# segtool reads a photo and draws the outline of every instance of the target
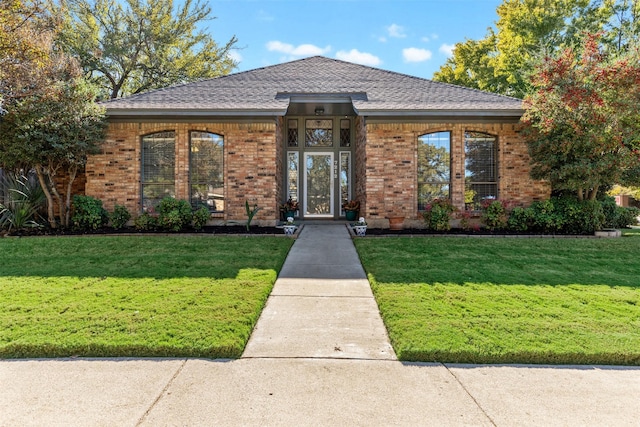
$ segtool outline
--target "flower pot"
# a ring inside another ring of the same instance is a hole
[[[349,221],[355,221],[357,218],[358,211],[356,210],[346,210],[345,212],[346,220]]]
[[[285,214],[285,220],[287,220],[287,218],[295,218],[295,211],[286,211]]]
[[[358,236],[362,237],[366,235],[367,226],[365,225],[354,225],[353,228],[357,236]]]
[[[296,230],[297,226],[293,225],[284,225],[283,227],[285,235],[289,236],[293,236]]]
[[[404,217],[390,217],[389,220],[389,226],[391,230],[399,230],[403,229]]]

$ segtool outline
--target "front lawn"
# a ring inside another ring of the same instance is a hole
[[[87,356],[174,356],[220,358],[240,357],[293,241],[276,237],[144,237],[140,236],[116,237],[93,236],[89,237],[25,238],[0,238],[0,358]]]
[[[451,237],[356,239],[355,243],[369,278],[396,353],[401,360],[470,363],[632,364],[640,365],[640,234],[628,233],[626,237],[615,239],[565,239],[473,238]]]

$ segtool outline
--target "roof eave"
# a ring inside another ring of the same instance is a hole
[[[129,117],[133,118],[142,117],[163,117],[167,116],[176,117],[241,117],[245,116],[256,117],[265,117],[284,116],[287,110],[286,108],[268,109],[218,109],[214,110],[208,109],[146,109],[120,108],[107,108],[106,115],[111,118]]]
[[[519,118],[526,112],[522,109],[506,109],[484,110],[455,110],[449,109],[427,110],[397,110],[365,109],[361,108],[357,110],[359,115],[373,117],[436,117],[440,116],[455,117],[502,117]]]

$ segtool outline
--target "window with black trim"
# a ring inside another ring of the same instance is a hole
[[[495,136],[479,132],[465,132],[464,138],[465,146],[465,206],[467,210],[479,210],[483,202],[487,200],[493,200],[498,198],[497,165],[497,139]]]
[[[194,131],[190,133],[190,164],[189,168],[190,176],[190,193],[191,203],[195,210],[203,206],[208,208],[210,212],[223,212],[225,208],[224,191],[224,172],[223,168],[224,156],[223,154],[224,144],[223,136],[214,133]]]
[[[418,137],[418,159],[417,166],[418,188],[418,210],[425,210],[427,205],[436,199],[450,199],[451,153],[451,132],[438,132],[422,135]]]
[[[141,201],[143,212],[152,211],[164,197],[175,197],[175,132],[171,131],[165,131],[142,136],[141,151]]]

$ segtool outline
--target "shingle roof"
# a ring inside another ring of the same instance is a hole
[[[291,96],[319,95],[330,96],[350,95],[355,110],[361,115],[421,115],[448,114],[518,116],[522,113],[522,102],[518,99],[365,66],[319,56],[308,58],[201,81],[151,91],[104,102],[108,115],[176,114],[279,115],[285,115]]]

